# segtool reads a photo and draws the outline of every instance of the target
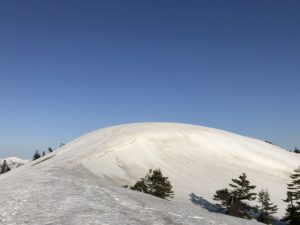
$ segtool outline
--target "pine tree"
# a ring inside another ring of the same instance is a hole
[[[42,156],[45,156],[46,154],[44,150],[42,153]]]
[[[250,184],[245,173],[244,173],[237,179],[232,179],[233,184],[229,184],[232,189],[233,187],[232,194],[232,202],[233,202],[229,210],[229,215],[245,218],[251,218],[248,213],[249,210],[252,209],[249,204],[244,201],[252,201],[256,199],[256,193],[251,192],[251,190],[255,189],[256,186]]]
[[[218,201],[222,202],[221,203],[221,206],[225,207],[228,213],[232,200],[232,197],[230,192],[226,187],[225,189],[217,190],[215,196],[214,194],[213,200]]]
[[[2,174],[7,172],[11,170],[9,166],[8,167],[7,162],[8,161],[4,160],[2,166],[1,165],[1,169],[0,173]]]
[[[258,207],[258,208],[260,212],[258,218],[256,219],[260,222],[267,224],[271,224],[275,221],[274,220],[271,215],[276,213],[278,209],[278,206],[273,204],[274,203],[270,203],[270,196],[268,190],[261,190],[258,194],[258,202],[262,204]]]
[[[284,201],[289,204],[288,205],[286,210],[286,214],[284,219],[285,221],[289,221],[289,225],[299,225],[300,223],[300,165],[295,171],[294,169],[294,173],[289,176],[292,180],[292,182],[286,185],[288,190],[286,199]]]
[[[251,218],[249,214],[248,213],[249,210],[253,208],[247,203],[256,199],[256,193],[251,192],[251,190],[257,187],[249,184],[251,183],[247,180],[247,176],[244,172],[238,179],[232,179],[233,184],[229,184],[232,190],[224,189],[218,190],[213,198],[217,201],[221,201],[221,205],[225,207],[226,207],[226,213],[232,216],[251,219],[249,218]]]
[[[254,190],[256,186],[252,185],[249,184],[251,183],[247,180],[247,176],[244,172],[238,179],[232,179],[232,182],[235,184],[230,184],[229,183],[230,187],[234,188],[233,190],[233,194],[235,198],[240,201],[245,200],[249,200],[249,201],[257,199],[256,198],[256,193],[252,193],[250,192],[253,188]]]
[[[133,190],[139,191],[144,193],[149,194],[148,188],[148,184],[147,186],[146,183],[145,178],[142,178],[138,181],[137,181],[135,185],[131,187],[129,187]]]
[[[37,149],[33,157],[33,160],[35,160],[41,157],[41,156],[38,150]]]
[[[50,153],[54,151],[53,150],[50,146],[48,149],[49,154]]]
[[[150,169],[148,174],[143,178],[142,178],[138,181],[137,181],[135,185],[130,188],[133,190],[135,190],[148,194],[161,198],[165,199],[169,198],[173,198],[174,194],[172,190],[172,186],[168,178],[163,176],[160,169],[158,169],[154,170]]]

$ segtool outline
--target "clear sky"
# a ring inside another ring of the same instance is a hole
[[[250,1],[210,0],[204,1],[118,0],[93,1],[39,0],[0,0],[0,157],[15,156],[30,158],[36,149],[44,150],[49,146],[55,148],[62,142],[67,142],[92,130],[117,124],[148,121],[164,121],[196,124],[222,129],[272,142],[289,149],[300,145],[300,1],[254,0]]]

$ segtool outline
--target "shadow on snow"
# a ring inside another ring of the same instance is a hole
[[[220,207],[212,203],[200,196],[195,195],[197,194],[192,193],[188,196],[190,196],[190,201],[194,204],[200,206],[202,208],[206,209],[211,212],[222,213],[224,213],[224,210]]]

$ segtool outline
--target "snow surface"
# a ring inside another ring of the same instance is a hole
[[[3,163],[5,159],[6,161],[6,162],[10,169],[14,169],[25,164],[27,161],[28,163],[28,160],[24,160],[16,157],[7,157],[9,158],[0,159],[0,168]]]
[[[284,197],[289,174],[300,164],[300,155],[290,153],[285,150],[262,141],[211,128],[189,125],[169,123],[138,123],[118,126],[102,129],[83,136],[77,139],[48,155],[0,176],[0,201],[6,203],[0,207],[0,224],[38,224],[68,224],[72,225],[93,224],[111,225],[118,224],[181,224],[188,225],[201,224],[236,225],[259,224],[254,221],[244,220],[207,211],[214,209],[212,197],[216,190],[227,186],[231,180],[242,173],[246,172],[252,184],[257,185],[257,192],[262,188],[268,188],[273,202],[279,205],[280,209],[278,216],[283,216],[285,205],[282,201]],[[161,168],[163,174],[169,176],[175,192],[175,199],[168,201],[119,187],[123,185],[132,185],[138,178],[143,177],[149,168]]]

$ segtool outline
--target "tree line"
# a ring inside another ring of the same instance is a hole
[[[41,157],[46,155],[46,152],[44,151],[43,150],[42,154],[38,151],[40,150],[36,150],[36,151],[33,156],[33,161],[38,159],[41,158]],[[53,151],[53,150],[50,146],[48,149],[48,153],[52,153]]]
[[[36,150],[33,156],[33,161],[38,159],[46,155],[47,154],[46,151],[44,151],[41,153],[40,154],[39,150]],[[48,153],[52,153],[54,150],[50,147],[48,147]],[[63,147],[65,145],[64,143],[60,143],[59,147]]]

